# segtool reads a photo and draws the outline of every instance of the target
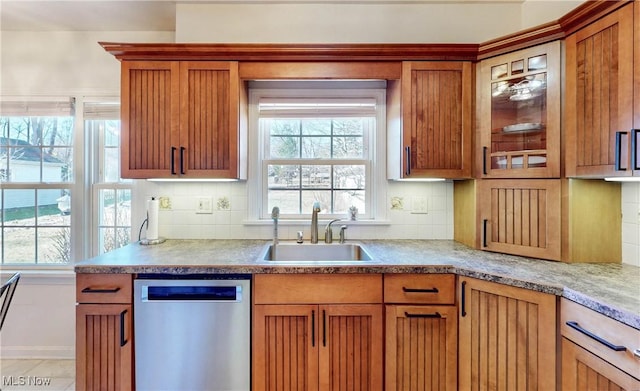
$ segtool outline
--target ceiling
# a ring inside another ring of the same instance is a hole
[[[9,31],[175,31],[176,4],[181,3],[294,3],[325,3],[330,4],[347,3],[360,4],[409,3],[413,4],[422,3],[521,3],[527,0],[349,0],[345,1],[337,0],[69,0],[65,1],[45,0],[0,0],[0,30]]]

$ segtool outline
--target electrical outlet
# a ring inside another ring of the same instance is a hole
[[[170,198],[165,196],[166,197],[159,197],[159,209],[162,210],[170,210],[172,209],[172,205],[171,200]]]
[[[427,197],[419,196],[412,198],[412,206],[411,213],[414,214],[427,214],[428,212],[428,201]]]
[[[197,197],[196,200],[196,213],[199,214],[211,214],[213,210],[213,204],[212,197]]]

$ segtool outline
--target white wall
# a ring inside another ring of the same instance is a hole
[[[566,14],[581,4],[584,1],[566,0],[559,1],[557,0],[527,0],[522,4],[521,13],[521,28],[525,29],[553,21]]]
[[[417,43],[431,42],[446,43],[478,43],[520,30],[520,3],[489,3],[475,4],[471,3],[455,4],[444,2],[385,4],[361,4],[333,2],[323,4],[313,3],[278,3],[258,4],[254,2],[242,4],[224,2],[213,4],[177,4],[176,9],[176,42],[232,42],[236,43],[257,42],[294,43]]]

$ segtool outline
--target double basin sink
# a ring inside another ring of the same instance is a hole
[[[280,242],[275,247],[275,256],[272,243],[265,245],[260,254],[258,260],[260,261],[302,263],[309,262],[369,262],[374,260],[366,248],[361,243],[349,243],[331,244],[321,243],[315,244],[288,242]]]

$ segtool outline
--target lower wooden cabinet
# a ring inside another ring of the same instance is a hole
[[[109,391],[132,390],[134,386],[133,347],[132,274],[77,274],[76,279],[76,367],[76,391],[90,391],[94,390]]]
[[[562,336],[561,352],[562,358],[562,391],[640,390],[640,331],[596,312],[579,304],[564,298],[561,301],[561,312],[560,329]]]
[[[391,305],[386,305],[386,359],[385,382],[387,391],[400,390],[453,391],[457,390],[457,307],[451,306]]]
[[[133,358],[132,337],[133,333],[132,324],[132,306],[121,304],[81,304],[76,307],[76,390],[81,391],[100,390],[111,391],[128,390],[133,389]]]
[[[374,391],[383,389],[383,337],[382,275],[281,275],[255,275],[254,280],[254,296],[252,340],[252,389],[258,391],[308,390],[369,390]]]
[[[556,297],[552,295],[475,279],[466,277],[459,277],[459,296],[459,391],[478,390],[538,390],[543,391],[556,389]]]
[[[623,391],[640,390],[640,381],[619,369],[606,361],[567,339],[562,337],[562,391]]]

